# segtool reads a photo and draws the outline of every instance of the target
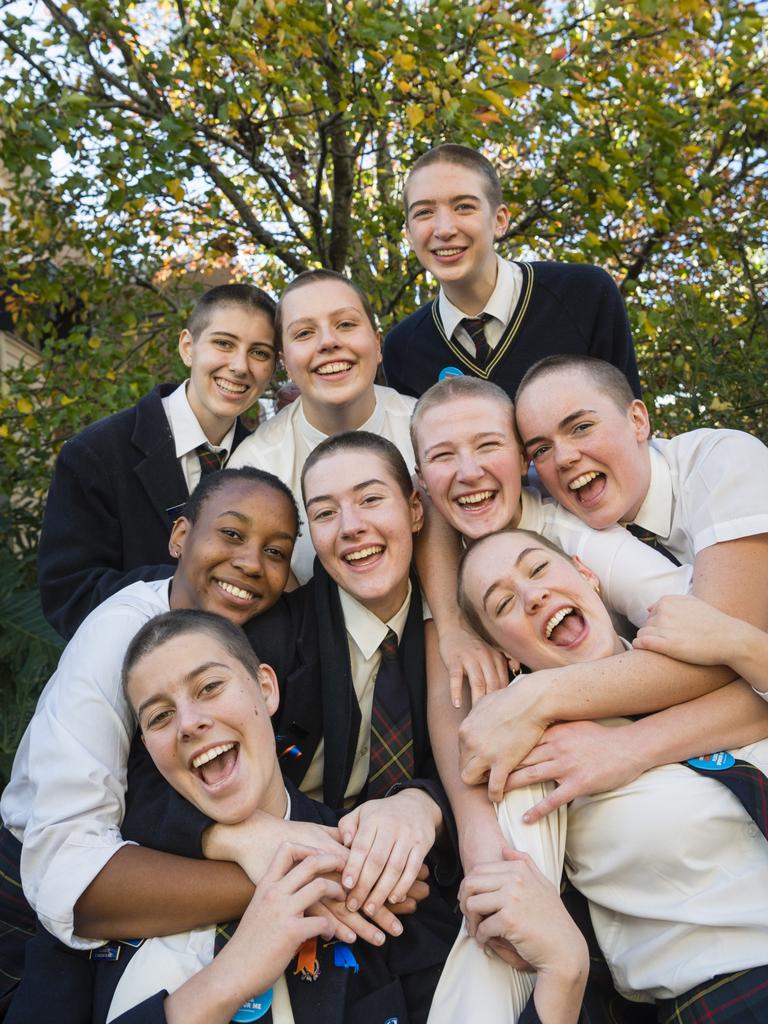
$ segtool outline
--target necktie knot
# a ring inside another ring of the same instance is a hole
[[[203,443],[195,448],[198,458],[201,472],[201,476],[220,470],[223,466],[226,460],[227,452],[223,449],[217,452],[212,450],[207,443]]]
[[[392,629],[388,629],[386,636],[382,641],[379,647],[382,654],[382,658],[388,660],[398,659],[398,640],[397,635]]]
[[[482,369],[486,366],[490,352],[490,348],[486,339],[485,330],[486,323],[491,319],[490,314],[486,313],[482,313],[479,317],[473,318],[466,317],[461,320],[460,324],[468,334],[475,345],[476,361]]]

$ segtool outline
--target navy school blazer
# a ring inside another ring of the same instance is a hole
[[[172,432],[161,401],[180,385],[162,384],[140,399],[136,405],[90,425],[65,443],[57,459],[46,504],[38,551],[38,578],[43,610],[48,621],[65,639],[69,640],[88,613],[112,594],[135,581],[167,578],[173,574],[174,564],[168,552],[170,528],[189,494],[176,454]],[[237,421],[234,439],[235,447],[250,433]]]

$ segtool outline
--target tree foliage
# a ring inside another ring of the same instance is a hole
[[[675,431],[697,425],[739,426],[768,435],[763,384],[767,376],[766,147],[768,140],[768,50],[759,5],[738,0],[484,0],[464,5],[448,0],[181,0],[167,2],[16,0],[0,5],[6,68],[0,122],[0,161],[8,176],[0,279],[22,335],[43,346],[42,371],[15,373],[5,386],[3,483],[16,498],[8,521],[31,552],[51,457],[63,438],[92,419],[133,401],[154,377],[178,373],[168,350],[194,289],[179,283],[219,266],[273,288],[306,267],[322,265],[349,272],[370,295],[385,327],[414,308],[432,290],[403,241],[400,189],[404,172],[420,152],[441,141],[457,140],[484,150],[501,171],[513,220],[500,248],[505,255],[596,262],[611,271],[626,294],[643,376],[661,429]]]

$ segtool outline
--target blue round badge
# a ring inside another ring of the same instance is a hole
[[[438,381],[442,381],[449,377],[460,376],[464,375],[462,371],[456,367],[450,366],[446,366],[439,372]]]
[[[687,763],[692,767],[715,772],[725,770],[734,766],[736,758],[727,751],[721,751],[700,757],[688,759]]]
[[[232,1021],[238,1024],[248,1024],[261,1018],[268,1012],[272,1004],[273,994],[272,987],[265,992],[250,999],[233,1015]]]

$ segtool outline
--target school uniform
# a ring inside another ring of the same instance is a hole
[[[443,812],[444,834],[430,857],[437,883],[450,888],[459,878],[454,818],[436,770],[428,736],[424,657],[423,612],[419,591],[412,578],[410,596],[388,624],[360,615],[348,631],[345,619],[355,599],[343,603],[340,591],[317,560],[312,581],[284,597],[272,608],[243,627],[258,658],[275,670],[280,686],[280,704],[271,721],[277,737],[277,749],[283,776],[309,796],[333,807],[352,806],[366,799],[372,695],[367,684],[378,668],[381,654],[372,651],[378,625],[382,640],[390,624],[400,638],[399,656],[410,698],[414,759],[414,779],[406,785],[426,791]],[[202,837],[211,820],[193,810],[163,781],[139,741],[133,741],[123,834],[140,844],[187,856],[202,857]],[[162,835],[158,835],[157,822],[166,823]]]
[[[94,423],[65,443],[57,459],[45,509],[38,551],[38,578],[43,609],[48,621],[66,640],[72,637],[85,616],[106,598],[135,581],[168,578],[174,571],[168,548],[170,529],[200,475],[193,447],[207,440],[188,404],[184,385],[159,385],[134,406]],[[221,444],[229,451],[249,434],[238,420]]]
[[[231,468],[251,466],[274,473],[290,488],[296,499],[302,521],[306,524],[307,520],[301,489],[301,475],[307,457],[327,436],[307,421],[301,397],[263,424],[239,446],[229,462]],[[374,385],[375,407],[371,416],[359,429],[373,433],[392,442],[402,454],[410,473],[415,469],[415,459],[410,434],[410,418],[416,402],[388,388]],[[299,583],[305,583],[311,576],[315,554],[309,531],[305,526],[295,544],[291,567]]]
[[[457,321],[466,315],[454,307],[442,293],[388,331],[383,348],[383,365],[388,384],[405,395],[418,397],[439,380],[441,371],[453,367],[465,375],[495,382],[513,398],[525,370],[546,356],[557,354],[589,355],[612,363],[625,374],[636,397],[642,394],[625,306],[612,278],[600,268],[588,265],[547,262],[517,262],[512,264],[500,259],[496,287],[483,312],[491,317],[484,331],[491,350],[485,366],[478,362],[469,336]]]
[[[361,942],[350,947],[360,970],[334,966],[334,945],[317,940],[319,973],[315,981],[306,981],[294,972],[294,961],[274,989],[273,1011],[263,1019],[278,1024],[314,1024],[371,1024],[396,1019],[403,1024],[424,1022],[438,976],[456,931],[456,919],[439,898],[430,895],[415,914],[403,919],[404,933],[380,949]],[[120,949],[118,960],[89,960],[86,953],[67,950],[42,932],[30,944],[24,980],[11,1008],[8,1024],[44,1019],[55,999],[59,1024],[98,1024],[113,1020],[122,1024],[160,1024],[165,1021],[163,998],[212,960],[216,928],[212,927],[165,938],[149,940],[138,948],[112,943],[110,949]],[[288,784],[291,819],[335,826],[339,815],[305,797]]]

